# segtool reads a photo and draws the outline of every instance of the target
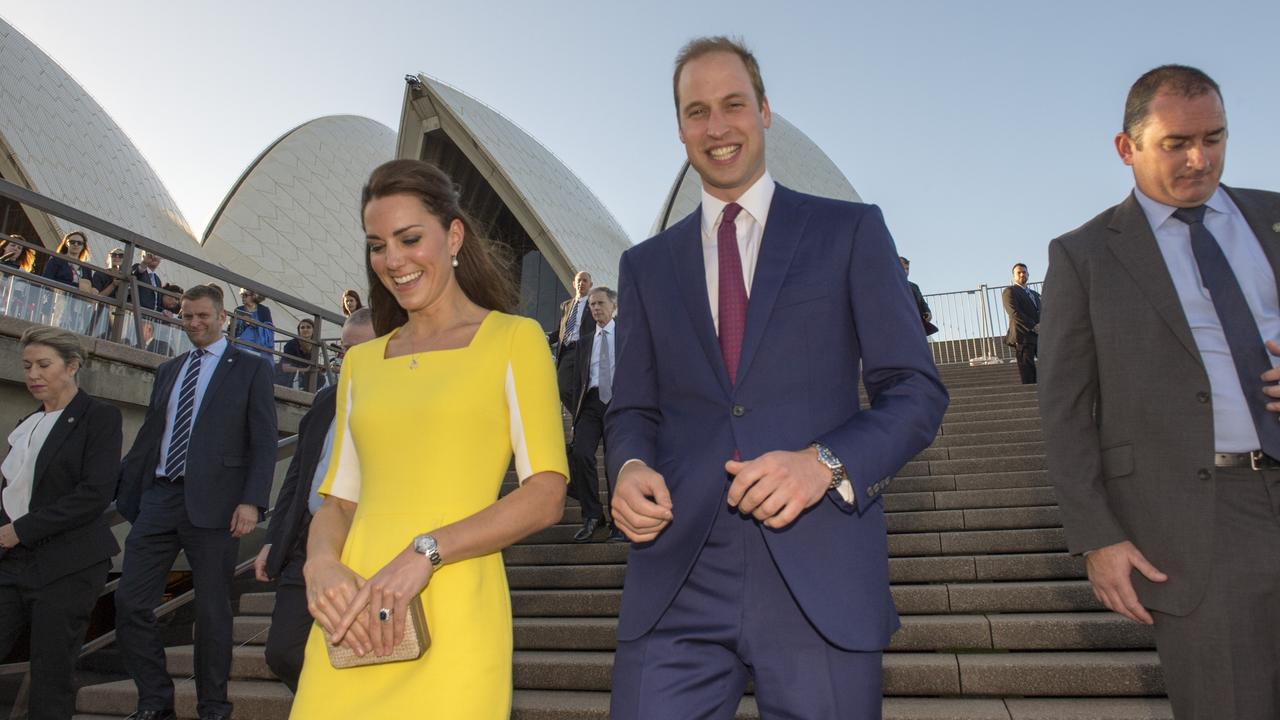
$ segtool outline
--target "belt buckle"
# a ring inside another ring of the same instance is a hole
[[[1257,450],[1249,452],[1250,466],[1253,471],[1260,471],[1263,469],[1261,465],[1262,460],[1266,457],[1262,450]]]

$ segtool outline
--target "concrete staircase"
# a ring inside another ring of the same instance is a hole
[[[1147,720],[1172,718],[1150,630],[1106,611],[1092,595],[1080,560],[1067,555],[1053,491],[1047,485],[1035,389],[1020,386],[1012,366],[943,369],[952,400],[938,439],[902,470],[886,497],[892,591],[904,624],[885,656],[885,717],[891,720]],[[569,542],[581,519],[578,507],[569,506],[562,522],[505,551],[513,601],[515,645],[513,718],[520,720],[600,720],[607,719],[609,680],[627,545]],[[287,718],[291,695],[266,668],[262,652],[274,595],[257,592],[240,598],[231,691],[241,720]],[[136,701],[131,681],[84,687],[78,697],[79,720],[125,716]],[[170,669],[175,677],[191,677],[192,648],[169,648]],[[178,687],[178,715],[194,718],[194,685],[184,680]],[[758,718],[755,703],[750,696],[741,703],[738,718]]]

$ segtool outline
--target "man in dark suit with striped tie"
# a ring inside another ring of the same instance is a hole
[[[194,349],[158,367],[147,413],[133,445],[123,461],[117,508],[133,524],[126,541],[122,579],[116,594],[117,635],[127,669],[138,687],[137,720],[166,720],[174,717],[174,686],[166,668],[164,646],[155,622],[154,608],[161,603],[167,576],[180,550],[186,554],[196,589],[195,677],[200,720],[224,720],[232,715],[226,691],[231,662],[232,619],[230,587],[239,538],[254,529],[267,505],[274,467],[277,430],[270,363],[255,354],[243,352],[230,345],[220,330],[227,324],[220,296],[213,288],[198,285],[183,293],[180,318]]]
[[[1015,356],[1022,384],[1036,384],[1036,369],[1035,362],[1037,354],[1040,313],[1040,295],[1027,287],[1028,271],[1026,264],[1018,263],[1012,267],[1013,284],[1003,289],[1002,302],[1009,319],[1009,326],[1006,337],[1006,344],[1015,348]]]

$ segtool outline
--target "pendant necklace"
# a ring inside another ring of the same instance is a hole
[[[411,359],[408,366],[410,370],[414,370],[418,367],[418,363],[416,358],[416,354],[411,355]]]

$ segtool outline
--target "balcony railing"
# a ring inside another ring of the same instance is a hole
[[[940,329],[928,339],[936,364],[996,364],[1013,360],[1015,350],[1004,343],[1009,320],[1003,306],[1002,295],[1006,286],[988,286],[984,284],[972,290],[930,294],[924,296],[932,312],[931,322]],[[1031,288],[1039,291],[1043,282],[1027,284]]]

